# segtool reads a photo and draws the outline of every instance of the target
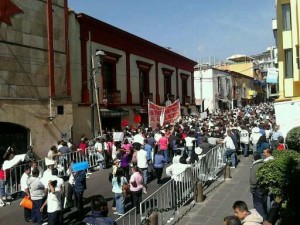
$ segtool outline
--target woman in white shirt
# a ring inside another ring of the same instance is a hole
[[[61,200],[61,192],[56,190],[57,182],[57,180],[53,180],[55,181],[49,181],[48,188],[49,192],[47,198],[47,199],[43,205],[40,210],[41,210],[41,213],[46,205],[47,205],[48,221],[48,225],[56,225],[60,224],[60,216],[62,208],[60,198]]]
[[[122,187],[124,186],[122,185],[127,183],[127,180],[125,176],[124,175],[123,169],[119,167],[116,171],[115,175],[112,180],[112,191],[115,195],[116,209],[117,214],[120,216],[124,214],[124,197],[122,193]]]

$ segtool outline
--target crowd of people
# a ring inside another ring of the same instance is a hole
[[[113,210],[115,214],[121,216],[133,207],[137,207],[137,212],[142,199],[142,195],[147,193],[147,187],[150,175],[157,180],[157,184],[161,185],[164,168],[166,167],[166,176],[174,178],[180,173],[197,161],[200,154],[205,154],[212,148],[218,144],[223,144],[225,149],[223,160],[224,165],[229,164],[233,170],[238,166],[237,153],[241,152],[244,157],[248,157],[251,152],[255,160],[251,169],[251,187],[254,207],[263,220],[269,220],[268,215],[271,207],[266,208],[266,201],[260,197],[260,191],[255,180],[255,175],[259,162],[264,162],[271,159],[272,150],[286,148],[280,129],[277,125],[273,106],[269,104],[262,104],[258,106],[249,106],[225,111],[217,110],[209,114],[204,119],[196,116],[183,116],[179,121],[162,126],[158,125],[154,128],[144,126],[139,124],[135,126],[127,126],[121,131],[116,130],[106,131],[103,136],[90,140],[83,136],[78,144],[73,143],[72,139],[68,140],[60,140],[57,145],[50,148],[46,158],[54,162],[47,165],[47,170],[38,167],[34,160],[30,166],[26,167],[21,179],[21,188],[24,194],[30,197],[34,203],[31,212],[24,208],[24,216],[26,221],[32,221],[41,225],[43,220],[42,212],[47,208],[48,218],[48,224],[62,224],[62,213],[63,205],[72,206],[74,201],[78,211],[78,219],[84,219],[83,204],[83,195],[86,188],[87,171],[72,172],[72,162],[64,169],[68,170],[68,190],[66,194],[64,184],[58,175],[58,171],[55,165],[66,165],[66,154],[76,151],[90,158],[88,149],[93,148],[93,155],[97,161],[99,170],[112,169],[109,178],[112,185],[112,192],[114,196]],[[98,197],[93,204],[94,209],[103,207],[103,199]],[[247,211],[245,205],[238,203],[233,206]],[[114,139],[114,132],[122,133],[121,139]],[[268,201],[272,203],[272,196],[268,196]],[[237,217],[242,221],[246,218]],[[2,176],[0,172],[0,186]],[[4,192],[0,192],[1,198]]]

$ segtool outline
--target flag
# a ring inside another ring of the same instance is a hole
[[[171,124],[173,123],[179,118],[180,114],[180,103],[179,99],[170,105],[165,107],[157,105],[150,101],[148,101],[148,108],[149,126],[152,126],[150,127],[155,128],[159,123],[162,127],[163,126],[166,124]]]

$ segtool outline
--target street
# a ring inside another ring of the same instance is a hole
[[[113,199],[113,194],[110,189],[112,189],[111,184],[108,180],[109,173],[112,169],[110,168],[100,171],[93,172],[87,180],[87,189],[84,194],[84,201],[85,205],[84,206],[86,213],[90,212],[90,198],[95,195],[102,195],[108,200],[109,210],[109,215],[107,216],[117,219],[118,217],[117,215],[113,215],[111,210]],[[4,207],[0,208],[0,218],[1,224],[17,225],[21,225],[25,224],[24,219],[23,212],[23,208],[19,204],[22,199],[15,199],[11,205],[7,205]],[[73,225],[81,223],[76,220],[76,208],[74,207],[71,209],[66,209],[64,213],[64,224]],[[155,180],[148,184],[148,191],[147,195],[143,194],[143,198],[147,196],[157,190],[158,187]]]

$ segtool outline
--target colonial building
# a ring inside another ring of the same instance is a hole
[[[15,145],[19,153],[26,151],[26,146],[31,145],[41,158],[46,155],[51,145],[55,144],[58,139],[70,137],[73,124],[73,110],[71,98],[71,93],[70,78],[67,42],[68,38],[68,8],[65,0],[45,1],[29,0],[25,1],[21,0],[1,0],[0,5],[0,123],[0,151],[1,157],[8,146]]]
[[[83,14],[76,14],[68,9],[67,0],[49,0],[45,1],[35,0],[0,0],[0,7],[0,144],[0,154],[2,155],[8,146],[15,145],[19,153],[26,151],[26,146],[32,145],[36,153],[42,158],[46,155],[50,147],[62,138],[66,140],[72,137],[76,143],[83,135],[89,138],[98,134],[101,125],[103,130],[112,128],[119,129],[123,124],[142,123],[147,124],[147,101],[151,100],[157,104],[164,105],[167,99],[173,101],[179,97],[182,104],[182,113],[187,114],[187,105],[193,105],[193,70],[195,62],[183,56],[122,30]],[[95,55],[98,48],[100,54]]]
[[[148,100],[163,106],[168,99],[172,102],[179,98],[182,106],[182,114],[187,114],[187,106],[193,105],[194,87],[194,70],[195,62],[183,56],[108,24],[84,14],[70,13],[70,29],[72,40],[70,38],[72,82],[72,96],[74,107],[74,137],[77,138],[84,134],[98,133],[101,125],[102,130],[114,128],[119,130],[122,124],[132,124],[136,122],[143,124],[148,124],[147,106]],[[95,124],[91,124],[90,115],[94,114],[97,119],[98,111],[93,112],[97,107],[90,107],[98,103],[100,110],[100,124],[95,119]],[[93,85],[90,85],[90,78],[95,70],[95,81],[98,90],[93,90]],[[91,91],[98,95],[98,102],[96,98],[91,103]],[[98,65],[99,58],[96,55],[96,51],[104,53]],[[189,107],[190,109],[195,111],[195,107]]]

